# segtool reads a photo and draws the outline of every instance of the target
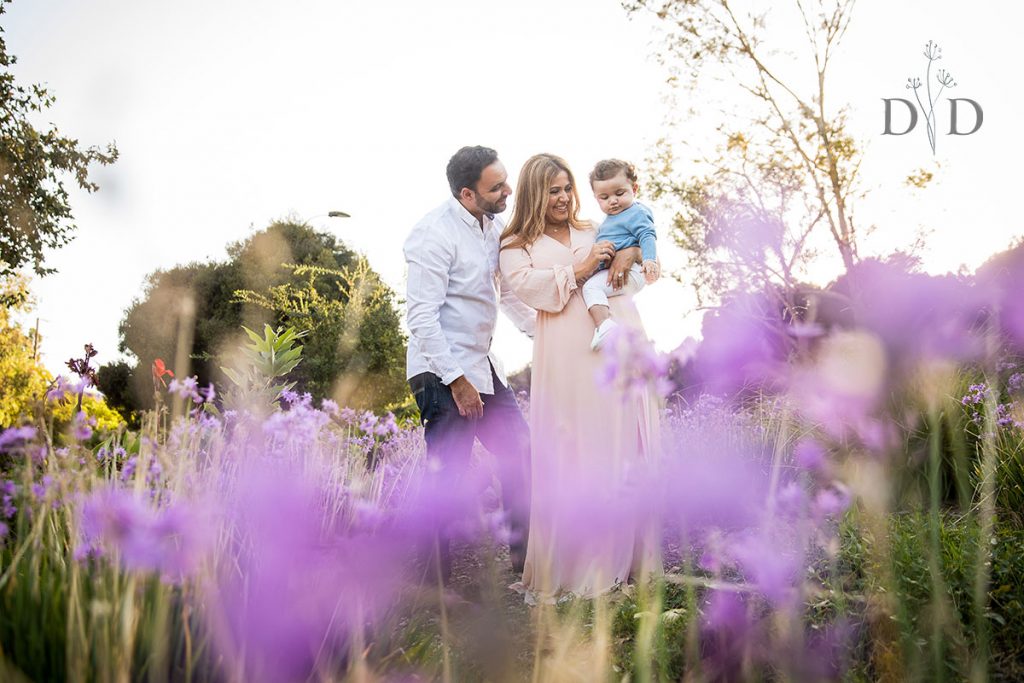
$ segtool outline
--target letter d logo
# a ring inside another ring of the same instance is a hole
[[[904,135],[913,130],[917,122],[917,111],[914,105],[911,101],[900,98],[882,98],[885,103],[885,128],[882,135]],[[910,119],[909,126],[902,132],[894,132],[891,127],[892,104],[895,100],[905,104],[910,113]]]
[[[974,100],[967,98],[949,98],[950,104],[950,129],[949,134],[954,135],[970,135],[977,131],[981,126],[983,122],[983,112],[981,106]],[[976,120],[975,125],[969,132],[960,132],[957,128],[957,104],[962,101],[969,102],[974,109]]]

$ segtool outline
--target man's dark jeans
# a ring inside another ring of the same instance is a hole
[[[468,466],[475,437],[496,457],[504,510],[508,516],[511,534],[510,555],[514,571],[521,572],[525,556],[529,519],[529,465],[530,443],[529,430],[511,389],[501,383],[492,368],[493,394],[481,394],[483,417],[473,420],[461,416],[449,386],[443,384],[437,375],[427,372],[411,377],[409,383],[419,408],[424,429],[428,457],[436,459],[442,467],[436,476],[459,476]],[[451,569],[448,539],[441,534],[438,540],[441,577],[447,583]]]

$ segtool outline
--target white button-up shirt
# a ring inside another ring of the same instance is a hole
[[[499,305],[518,328],[533,337],[537,313],[517,299],[500,275],[498,263],[499,239],[503,225],[499,218],[485,215],[482,229],[479,221],[454,196],[418,221],[403,246],[408,268],[407,293],[407,321],[410,333],[407,356],[407,378],[427,371],[436,374],[447,385],[463,374],[481,394],[494,394],[490,365],[505,386],[507,381],[502,364],[490,351]]]

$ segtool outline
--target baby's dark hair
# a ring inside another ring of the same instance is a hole
[[[637,183],[637,175],[635,166],[628,162],[613,158],[599,161],[589,175],[589,180],[592,187],[595,181],[606,180],[614,177],[621,172],[625,174],[628,180],[632,183]]]

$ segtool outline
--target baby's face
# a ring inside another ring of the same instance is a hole
[[[629,180],[623,171],[613,177],[605,180],[595,180],[592,185],[595,197],[602,211],[608,215],[615,215],[629,208],[634,203],[637,185]]]

